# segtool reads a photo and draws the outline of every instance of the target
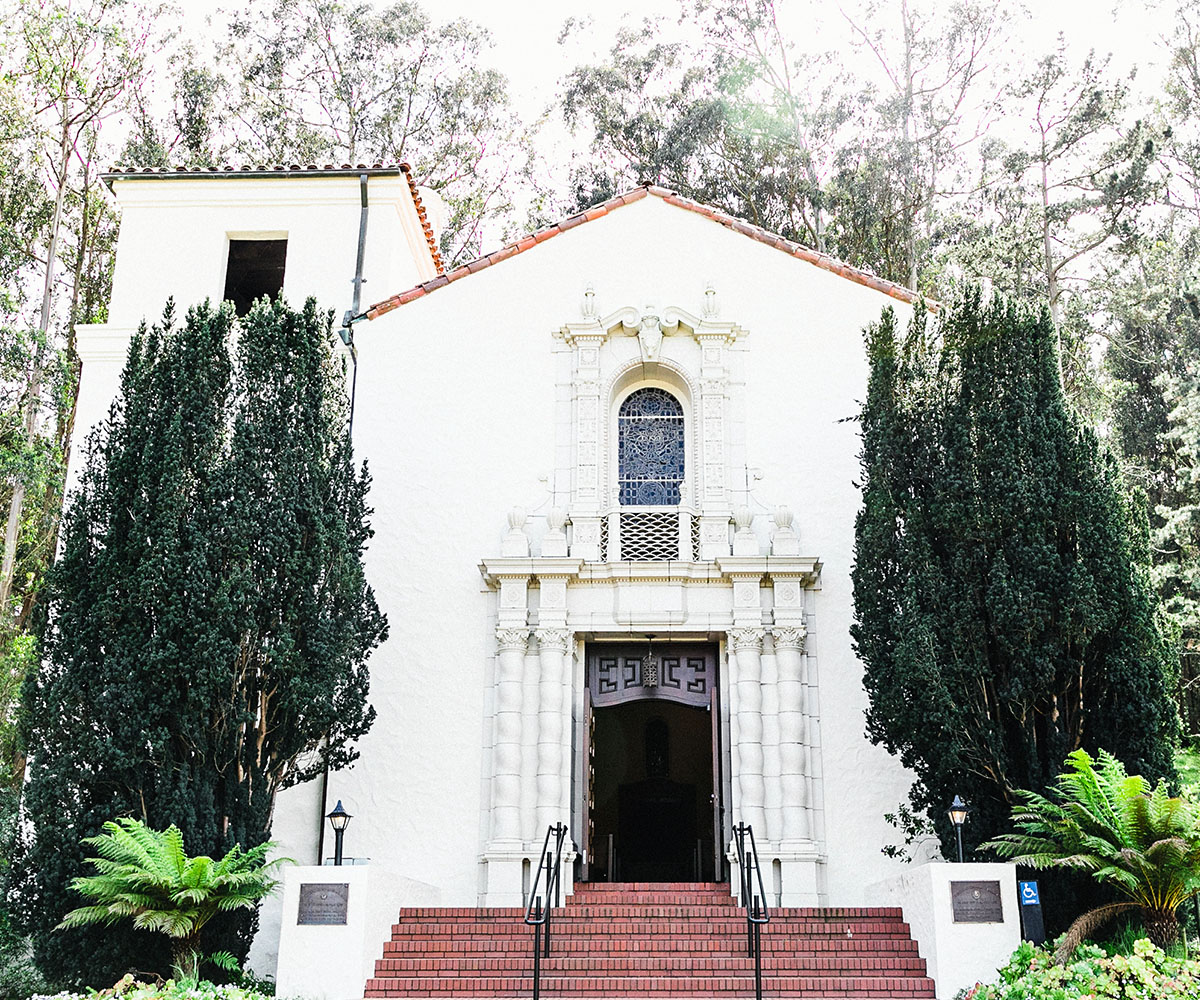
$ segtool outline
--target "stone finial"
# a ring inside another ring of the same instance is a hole
[[[501,555],[507,557],[528,557],[530,553],[529,538],[525,531],[528,515],[524,508],[515,505],[510,511],[507,517],[509,527],[502,544]]]
[[[568,553],[567,540],[565,530],[567,519],[566,513],[558,507],[552,507],[546,516],[547,530],[542,539],[541,548],[541,556],[546,557],[565,557]]]
[[[753,514],[748,506],[743,505],[736,508],[733,514],[733,518],[736,528],[733,543],[733,556],[756,556],[760,554],[758,540],[752,529],[753,519]]]
[[[706,285],[704,302],[703,307],[703,316],[707,319],[716,319],[720,313],[720,305],[714,285],[710,280]]]
[[[581,312],[584,319],[589,320],[596,318],[596,312],[595,293],[593,284],[589,282],[585,288],[581,305]]]
[[[799,538],[793,527],[794,515],[791,509],[786,505],[780,505],[774,515],[775,527],[772,537],[771,551],[773,555],[781,555],[794,556],[799,555]]]

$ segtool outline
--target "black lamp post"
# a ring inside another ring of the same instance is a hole
[[[339,798],[334,809],[327,816],[335,833],[335,842],[334,865],[340,867],[343,863],[343,839],[345,830],[352,816],[345,811]]]
[[[950,818],[955,827],[957,839],[958,862],[963,863],[962,827],[966,820],[969,809],[965,802],[956,794],[948,812]]]

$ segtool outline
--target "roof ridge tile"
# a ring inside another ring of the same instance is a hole
[[[506,260],[562,233],[609,214],[615,209],[653,195],[672,205],[694,212],[740,234],[859,284],[908,303],[922,297],[919,293],[828,255],[714,208],[685,197],[667,188],[651,183],[646,183],[568,217],[454,269],[444,282],[431,281],[377,303],[366,310],[367,319],[374,319],[443,285]],[[440,255],[436,255],[439,271],[443,272]],[[938,304],[927,299],[933,309]],[[409,176],[416,197],[415,184]]]

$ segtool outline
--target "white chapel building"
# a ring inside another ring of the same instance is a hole
[[[110,173],[122,217],[109,322],[80,329],[79,438],[108,411],[133,331],[173,297],[178,305],[278,290],[296,307],[310,294],[339,316],[350,308],[363,218],[361,315],[352,328],[357,370],[353,432],[356,455],[370,463],[374,517],[366,570],[392,634],[372,658],[370,699],[379,714],[355,767],[283,793],[273,827],[283,855],[313,866],[334,853],[325,816],[339,800],[351,815],[344,854],[369,866],[380,941],[398,906],[521,906],[549,824],[569,828],[568,890],[584,882],[726,882],[732,825],[751,824],[774,905],[864,906],[866,888],[899,870],[880,850],[896,836],[883,817],[905,799],[912,776],[865,737],[863,670],[851,647],[851,572],[860,441],[856,417],[868,378],[862,330],[889,306],[909,316],[913,293],[660,188],[643,186],[461,267],[447,271],[436,249],[441,201],[412,182],[407,166]],[[253,959],[271,972],[281,919],[279,900],[266,903]]]

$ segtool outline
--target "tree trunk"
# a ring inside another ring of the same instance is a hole
[[[1179,937],[1179,923],[1174,910],[1160,910],[1142,909],[1141,916],[1148,936],[1152,943],[1165,950],[1176,942]]]
[[[200,936],[198,932],[194,932],[183,938],[172,938],[171,942],[173,974],[177,979],[187,979],[198,980],[201,956],[200,945]]]
[[[51,226],[39,326],[43,336],[48,332],[53,291],[53,278],[66,184],[70,165],[70,123],[67,108],[64,104],[57,181],[57,190]],[[15,571],[15,558],[26,489],[25,481],[17,479],[10,502],[4,540],[3,555],[0,565],[0,614],[6,606],[11,595]],[[32,443],[36,435],[42,376],[42,354],[39,346],[30,375],[29,393],[25,408],[24,431],[27,443]]]
[[[904,43],[904,79],[903,168],[905,172],[903,181],[904,199],[906,268],[908,273],[908,286],[915,291],[917,285],[917,258],[915,232],[916,224],[916,197],[915,190],[916,158],[912,139],[914,107],[912,58],[914,41],[913,30],[907,0],[903,0],[901,5]]]

